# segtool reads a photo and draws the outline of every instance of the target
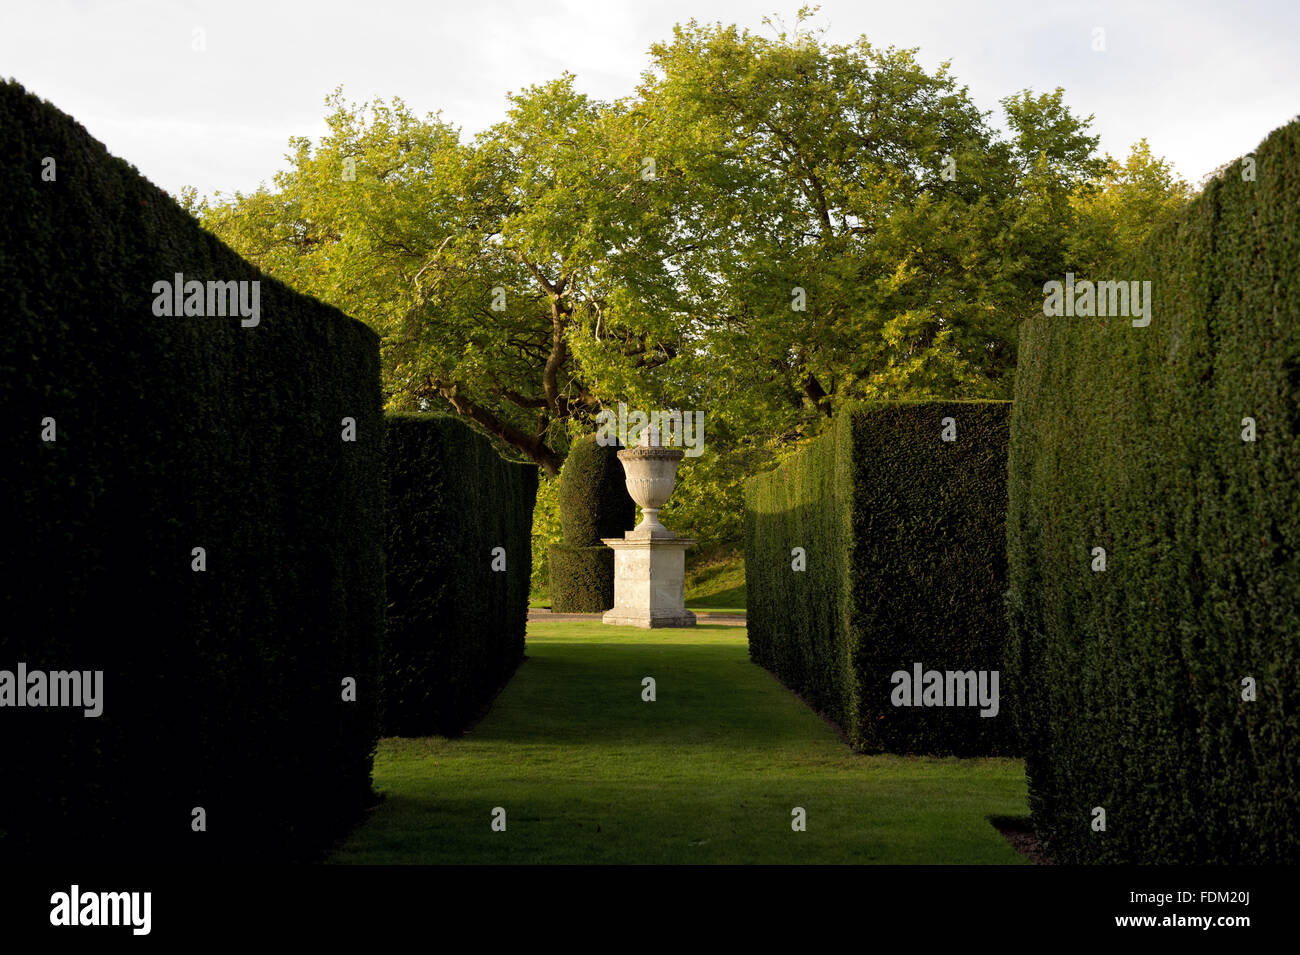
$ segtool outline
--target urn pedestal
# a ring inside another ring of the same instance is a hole
[[[696,625],[696,616],[684,608],[684,571],[686,550],[696,542],[690,539],[671,538],[617,539],[603,539],[615,552],[614,607],[603,614],[602,623],[649,628],[688,627]]]
[[[618,457],[625,467],[627,491],[642,509],[642,521],[622,538],[602,539],[615,553],[614,607],[604,614],[602,620],[607,624],[654,628],[695,626],[696,618],[684,605],[685,552],[696,540],[678,538],[658,521],[658,512],[673,491],[677,466],[684,455],[682,450],[649,445],[619,451]]]

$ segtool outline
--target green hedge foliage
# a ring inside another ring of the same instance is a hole
[[[858,750],[970,755],[1014,752],[1010,686],[1001,664],[1005,638],[1005,482],[1009,408],[1006,402],[935,402],[873,403],[842,411],[829,432],[774,470],[748,480],[745,495],[746,572],[751,657],[836,721]],[[913,674],[916,662],[931,671],[946,672],[999,671],[997,715],[980,716],[980,706],[894,706],[894,672]],[[943,441],[943,418],[955,419],[956,441]],[[794,548],[803,548],[806,570],[796,571]]]
[[[595,435],[587,435],[575,440],[565,461],[560,477],[560,511],[561,529],[565,543],[573,547],[594,546],[606,538],[621,537],[635,522],[636,506],[627,492],[625,471],[617,456],[619,447],[598,445]]]
[[[587,613],[603,612],[614,606],[614,550],[603,544],[586,547],[572,547],[561,544],[552,546],[549,551],[552,608],[554,612]]]
[[[187,861],[310,858],[340,834],[369,801],[378,694],[376,663],[383,622],[383,434],[377,337],[360,323],[263,275],[206,232],[181,208],[54,107],[6,81],[0,85],[0,282],[6,327],[0,338],[1,459],[0,669],[103,671],[103,715],[89,719],[77,708],[0,709],[0,854],[17,858]],[[239,317],[155,317],[153,284],[180,272],[188,279],[260,281],[260,324],[242,328]],[[356,442],[343,441],[342,418],[355,418]],[[191,830],[195,807],[206,810],[206,833]],[[357,702],[343,701],[342,683],[357,680]],[[196,546],[206,550],[206,571],[192,570]],[[43,419],[53,419],[55,441],[42,441]]]
[[[387,557],[388,628],[383,657],[383,732],[387,735],[410,736],[458,733],[481,714],[518,666],[524,655],[531,558],[531,522],[537,483],[536,468],[502,460],[490,441],[456,418],[426,414],[394,414],[387,417],[388,491]]]
[[[620,537],[635,524],[636,506],[626,489],[625,471],[617,456],[618,446],[600,446],[595,435],[585,435],[574,442],[562,468],[559,480],[559,506],[563,543],[549,550],[552,610],[556,612],[600,612],[614,607],[614,568],[613,551],[601,543],[602,539]]]
[[[1079,278],[1150,280],[1154,299],[1149,327],[1133,327],[1127,318],[1034,318],[1022,329],[1010,463],[1008,538],[1010,561],[1009,609],[1033,817],[1047,848],[1059,862],[1242,863],[1300,861],[1300,411],[1300,122],[1275,131],[1254,153],[1255,181],[1243,179],[1244,165],[1235,163],[1111,275]],[[1106,549],[1105,571],[1092,570],[1095,546]],[[1256,421],[1257,441],[1243,441],[1245,417]],[[1097,806],[1107,813],[1104,833],[1090,826]],[[1256,681],[1256,701],[1243,700],[1245,678]]]

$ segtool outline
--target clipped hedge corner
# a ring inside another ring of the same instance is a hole
[[[751,657],[841,725],[856,750],[968,755],[1008,754],[1015,751],[1010,686],[1004,675],[1005,490],[1008,402],[934,402],[872,403],[842,411],[828,433],[771,472],[751,478],[745,490],[746,569]],[[965,700],[965,705],[925,706],[931,670],[943,677],[942,699]],[[989,704],[970,702],[983,685]],[[956,440],[942,438],[951,418]],[[921,667],[921,686],[912,687],[917,665]],[[994,672],[998,678],[996,704],[992,703]]]

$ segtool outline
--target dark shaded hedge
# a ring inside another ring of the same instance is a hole
[[[614,606],[614,550],[603,544],[585,547],[576,547],[560,544],[551,546],[549,556],[552,608],[554,612],[589,613],[602,612]]]
[[[1061,862],[1239,863],[1300,862],[1300,420],[1300,122],[1275,131],[1255,152],[1258,181],[1242,181],[1240,165],[1232,166],[1107,278],[1151,280],[1154,302],[1150,326],[1135,329],[1126,318],[1034,318],[1022,329],[1009,482],[1010,616],[1033,820],[1049,851]],[[1092,547],[1106,548],[1107,570],[1091,571]],[[1242,679],[1257,680],[1257,702],[1242,701]],[[1106,809],[1106,832],[1090,829],[1093,807]],[[1245,416],[1257,420],[1258,440],[1241,440]]]
[[[482,713],[523,659],[531,566],[531,524],[537,484],[536,467],[502,460],[489,440],[455,418],[424,414],[394,414],[387,417],[388,490],[387,557],[388,628],[383,657],[383,732],[387,735],[410,736],[457,733]],[[494,548],[504,548],[505,570],[492,570]]]
[[[626,489],[625,470],[616,455],[620,447],[599,445],[596,435],[585,435],[574,442],[561,470],[559,491],[560,517],[563,542],[549,550],[552,610],[558,612],[600,612],[614,607],[614,552],[601,543],[602,539],[620,537],[635,524],[636,506]]]
[[[894,707],[892,674],[921,662],[925,670],[1000,670],[1005,638],[1005,479],[1009,405],[1005,402],[874,403],[842,411],[830,432],[773,471],[749,479],[744,492],[750,656],[837,722],[857,750],[972,755],[1014,752],[1010,681],[1000,672],[998,715],[981,717],[978,707]],[[941,441],[943,418],[955,418],[957,441]],[[806,571],[792,570],[794,547],[805,548]]]
[[[103,670],[104,711],[96,720],[75,709],[0,709],[0,854],[41,859],[308,859],[341,832],[369,800],[377,704],[376,655],[383,625],[382,422],[377,338],[360,323],[265,276],[200,228],[185,211],[55,108],[7,81],[0,85],[0,290],[6,314],[0,341],[0,404],[5,410],[0,475],[4,543],[0,553],[0,669]],[[201,280],[261,280],[261,324],[245,329],[238,318],[154,317],[152,284],[177,272]],[[358,702],[343,702],[340,686],[347,676],[359,682]],[[207,810],[207,832],[191,832],[192,808]],[[356,419],[356,443],[341,441],[343,417]],[[43,157],[56,159],[56,181],[41,181]],[[194,547],[206,548],[207,571],[191,570]],[[42,442],[41,422],[55,418],[57,441]]]

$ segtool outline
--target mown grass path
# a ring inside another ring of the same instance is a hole
[[[375,761],[375,786],[386,799],[329,860],[339,863],[1016,863],[1024,861],[987,820],[989,815],[1024,815],[1027,810],[1023,763],[1008,759],[963,760],[854,755],[822,720],[748,658],[744,629],[719,626],[652,632],[585,622],[530,623],[527,659],[486,718],[463,738],[384,739]],[[493,807],[506,808],[506,832],[491,831]],[[792,831],[792,808],[806,809],[807,831]],[[657,701],[642,702],[642,679],[655,678]]]

